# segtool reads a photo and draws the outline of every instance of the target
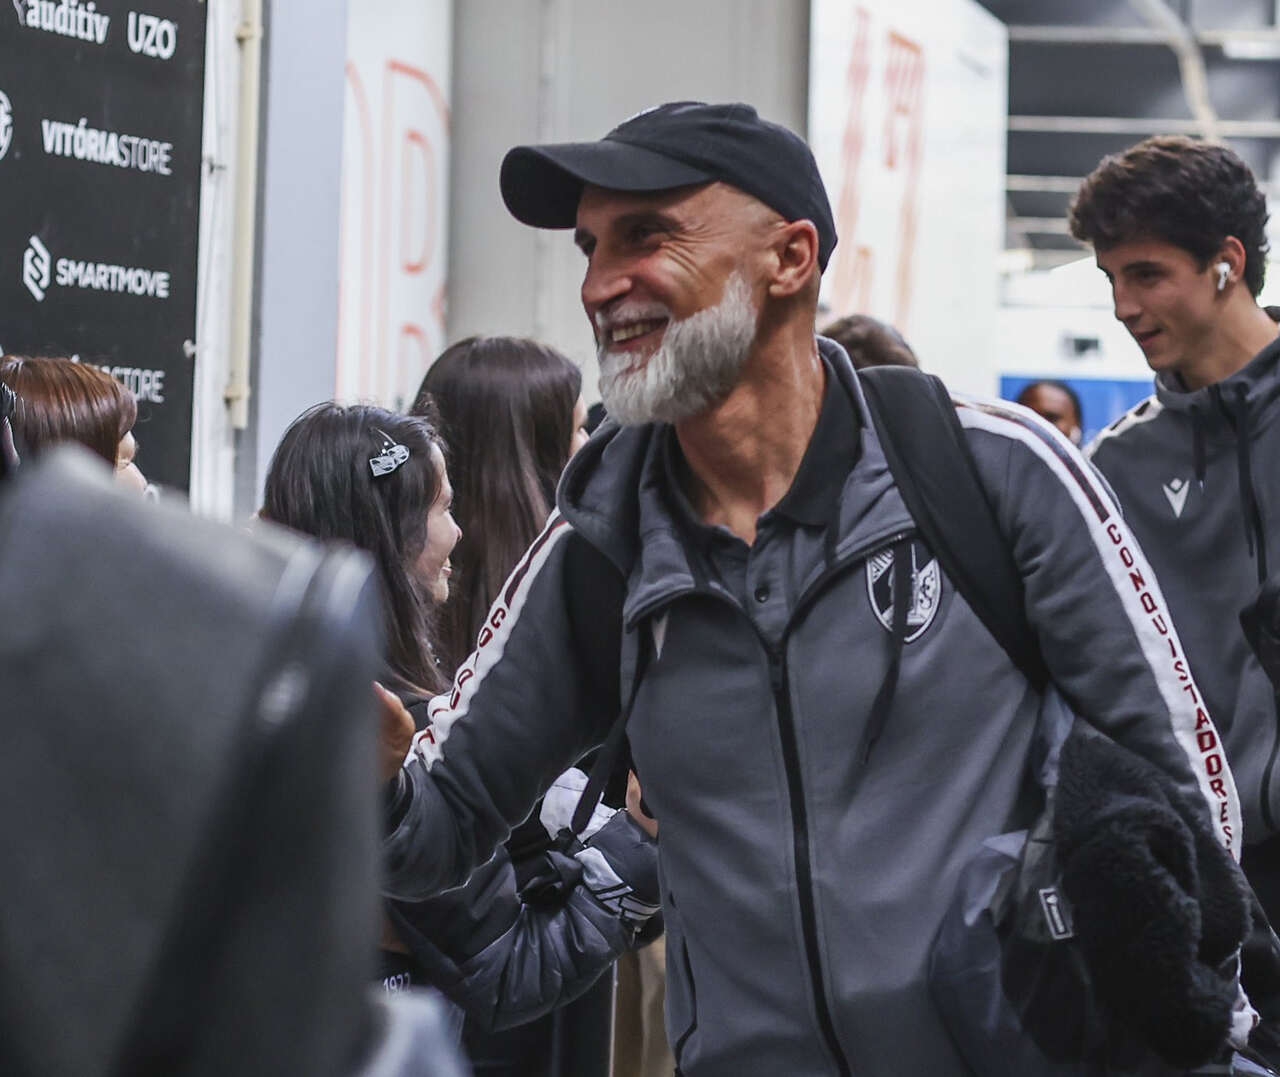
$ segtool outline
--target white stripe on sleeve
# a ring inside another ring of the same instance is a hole
[[[1240,801],[1215,727],[1202,701],[1154,573],[1125,523],[1109,491],[1098,480],[1091,467],[1057,431],[1019,407],[1018,411],[967,399],[956,409],[962,425],[1018,441],[1036,456],[1059,481],[1075,503],[1129,621],[1157,685],[1176,741],[1185,753],[1202,794],[1210,806],[1214,824],[1224,845],[1238,860],[1243,834]],[[1110,511],[1103,521],[1098,505]]]
[[[502,658],[507,644],[524,608],[534,582],[559,542],[572,533],[571,525],[557,512],[553,512],[546,526],[508,578],[490,610],[474,651],[457,671],[450,691],[434,698],[428,706],[430,725],[415,736],[411,753],[422,759],[429,769],[442,756],[442,749],[455,723],[466,716],[472,699],[490,672]]]

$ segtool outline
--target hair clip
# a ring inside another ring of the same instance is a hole
[[[397,443],[388,435],[384,432],[375,428],[374,432],[380,435],[384,440],[383,450],[380,454],[369,459],[369,464],[374,478],[394,472],[409,459],[410,453],[407,447]]]

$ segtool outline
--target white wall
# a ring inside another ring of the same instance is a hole
[[[596,139],[640,109],[669,100],[748,101],[766,117],[805,133],[809,4],[804,0],[654,0],[642,4],[621,0],[464,0],[455,11],[451,221],[447,327],[450,341],[475,333],[532,335],[560,348],[584,366],[584,392],[595,400],[597,373],[590,331],[578,299],[583,263],[568,233],[536,231],[514,222],[503,205],[498,190],[499,163],[508,148],[521,143]]]
[[[195,372],[190,498],[192,509],[202,514],[226,520],[232,517],[235,462],[235,439],[223,397],[229,375],[231,256],[234,222],[234,193],[236,169],[235,140],[240,62],[235,33],[241,17],[239,0],[209,0],[206,47],[203,149],[204,167],[201,190]]]
[[[830,318],[865,312],[895,325],[909,340],[924,365],[955,388],[973,393],[994,393],[999,372],[994,353],[998,271],[1004,224],[1004,173],[1007,84],[1007,32],[1003,24],[972,0],[931,0],[930,4],[885,0],[814,0],[811,39],[810,138],[836,215],[839,243],[822,284]]]
[[[995,354],[1001,374],[1063,379],[1086,378],[1149,380],[1152,376],[1141,351],[1126,329],[1114,317],[1110,288],[1103,274],[1098,270],[1092,254],[1082,251],[1080,259],[1050,270],[1010,274],[1002,283],[1002,304],[998,312]],[[1259,302],[1264,305],[1280,305],[1280,262],[1270,261]],[[1096,338],[1099,349],[1082,356],[1073,356],[1065,344],[1072,337]],[[1280,229],[1268,229],[1273,251],[1280,240]],[[1280,207],[1270,207],[1274,220]]]
[[[332,397],[335,387],[338,295],[340,188],[344,67],[346,59],[347,0],[269,0],[266,23],[259,186],[258,259],[250,426],[237,440],[235,511],[239,516],[256,510],[270,457],[285,429],[303,408]]]
[[[359,0],[351,5],[347,47],[343,163],[340,296],[337,395],[342,400],[372,399],[395,408],[407,408],[428,365],[444,346],[449,174],[452,0]]]
[[[1140,349],[1125,328],[1114,319],[1109,284],[1092,259],[1083,253],[1080,259],[1050,270],[1010,275],[1003,283],[1003,303],[998,312],[994,356],[1001,374],[1033,376],[1039,378],[1095,378],[1144,380],[1151,376]],[[1066,346],[1070,338],[1090,338],[1098,341],[1099,349],[1077,357]]]

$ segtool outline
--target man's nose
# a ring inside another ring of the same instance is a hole
[[[1117,284],[1112,286],[1114,314],[1115,318],[1123,323],[1127,324],[1140,316],[1141,309],[1131,296],[1128,290]]]
[[[581,296],[584,308],[595,329],[595,315],[609,303],[626,294],[630,287],[630,280],[626,273],[616,264],[603,257],[593,257],[588,264],[581,288]]]

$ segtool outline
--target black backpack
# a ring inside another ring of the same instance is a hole
[[[911,368],[883,366],[860,370],[858,376],[884,453],[898,489],[923,539],[955,586],[1007,654],[1037,690],[1043,690],[1049,678],[1035,635],[1026,619],[1024,590],[1018,570],[982,487],[950,393],[940,379]]]
[[[1158,1000],[1145,1010],[1124,1004],[1132,1025],[1118,1024],[1102,1001],[1089,964],[1076,940],[1071,908],[1061,886],[1058,838],[1066,829],[1054,816],[1054,788],[1046,782],[1044,810],[1022,843],[1010,835],[995,836],[975,857],[934,946],[934,997],[970,1063],[984,1073],[1081,1075],[1106,1072],[1123,1059],[1125,1072],[1159,1074],[1170,1072],[1133,1031],[1140,1025],[1169,1028],[1162,1002],[1173,1012],[1185,999]],[[879,367],[862,370],[858,376],[896,485],[922,537],[955,586],[1006,653],[1038,691],[1046,691],[1051,681],[1036,636],[1025,616],[1025,596],[1020,574],[980,481],[950,393],[938,378],[904,367]],[[1075,736],[1068,708],[1059,706],[1040,732],[1041,751],[1052,756],[1065,747],[1085,773],[1117,768],[1132,777],[1144,764],[1103,738]],[[1233,891],[1246,888],[1236,868],[1191,808],[1190,828],[1199,838],[1202,882],[1212,881],[1222,895],[1222,919],[1233,923],[1247,898]],[[1274,936],[1255,897],[1251,900],[1254,928],[1246,955],[1273,968],[1278,962]],[[1149,784],[1140,795],[1150,804],[1162,801],[1161,777],[1147,764]],[[1236,1056],[1237,1072],[1267,1072]],[[1054,782],[1052,759],[1037,775]],[[1003,878],[993,894],[987,888],[993,878]],[[1174,1051],[1171,1044],[1161,1043],[1162,1053]]]

